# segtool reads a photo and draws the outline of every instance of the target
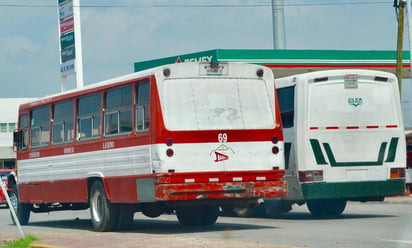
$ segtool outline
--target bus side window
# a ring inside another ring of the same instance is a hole
[[[281,114],[282,123],[284,128],[290,128],[294,126],[294,98],[295,86],[291,86],[289,87],[288,87],[277,89],[278,100]]]
[[[104,117],[105,135],[111,135],[131,133],[132,129],[132,86],[125,86],[127,87],[118,88],[108,91],[105,96],[105,113]]]
[[[95,139],[100,137],[101,121],[101,94],[93,94],[83,97],[79,98],[77,101],[77,140],[86,140]]]
[[[53,112],[52,135],[52,144],[56,144],[72,142],[74,134],[73,115],[73,100],[69,100],[64,102],[58,103],[53,106]]]
[[[32,148],[43,147],[48,145],[50,137],[50,116],[49,105],[41,107],[32,110],[30,124],[30,130],[31,128],[30,137],[30,144]]]
[[[136,132],[143,132],[148,130],[149,128],[150,112],[150,89],[150,85],[148,81],[147,82],[139,83],[136,89],[136,99],[137,97],[136,104]]]

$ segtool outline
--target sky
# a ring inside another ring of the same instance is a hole
[[[80,0],[84,84],[86,85],[133,72],[133,63],[153,59],[214,49],[273,49],[271,0]],[[40,97],[60,92],[61,88],[57,0],[0,0],[0,98],[13,98]],[[397,38],[397,22],[393,0],[285,0],[284,12],[287,49],[376,50],[396,50]],[[409,49],[408,29],[405,25],[404,48]],[[75,76],[70,76],[68,84],[68,89],[76,87]],[[404,83],[404,90],[412,92],[411,83]]]

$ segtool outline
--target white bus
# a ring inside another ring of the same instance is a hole
[[[313,216],[338,216],[344,211],[347,201],[376,201],[383,200],[385,196],[403,194],[405,190],[406,145],[397,79],[393,74],[370,70],[329,70],[296,75],[275,80],[281,112],[285,138],[285,155],[286,177],[288,184],[288,195],[277,200],[265,201],[266,211],[276,213],[289,211],[293,203],[306,204]]]

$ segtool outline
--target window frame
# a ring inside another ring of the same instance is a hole
[[[80,142],[94,140],[101,138],[102,128],[102,92],[95,92],[90,94],[79,97],[76,100],[76,140]],[[81,99],[92,98],[97,96],[98,100],[98,107],[97,111],[84,114],[79,114],[80,103]],[[81,126],[82,128],[81,122],[84,120],[88,120],[86,119],[91,119],[90,131],[91,136],[89,137],[90,136],[81,137],[82,132],[81,131]],[[98,132],[95,136],[94,133],[96,120],[98,120],[98,125],[97,130]]]
[[[30,125],[29,123],[30,131],[30,147],[31,149],[35,149],[49,146],[50,145],[51,131],[51,124],[50,126],[51,121],[50,110],[50,106],[48,105],[44,105],[46,106],[40,106],[36,108],[31,109],[30,118]],[[34,114],[32,113],[35,111],[43,108],[48,110],[48,121],[40,124],[46,124],[47,122],[47,125],[32,126],[33,118]],[[39,129],[40,133],[39,134],[39,145],[33,145],[33,130],[35,129]],[[43,140],[42,137],[44,130],[43,132],[43,127],[47,127],[46,126],[48,127],[48,134],[47,143],[45,142],[40,142]]]
[[[133,131],[133,85],[131,84],[127,84],[129,85],[125,85],[106,90],[104,93],[104,101],[103,124],[103,133],[104,137],[123,136],[131,134]],[[117,90],[118,90],[122,91],[122,96],[123,98],[123,90],[126,90],[124,89],[129,89],[131,96],[130,103],[129,105],[125,105],[117,106],[111,108],[107,108],[107,100],[108,94]],[[117,112],[117,133],[107,133],[107,119],[106,117],[110,115],[116,114]],[[121,131],[121,113],[125,113],[126,112],[130,112],[130,131]]]
[[[51,144],[54,145],[60,145],[64,144],[73,143],[73,140],[75,136],[75,130],[73,116],[74,118],[74,99],[67,99],[69,100],[65,100],[58,102],[54,103],[52,109],[52,114],[51,131]],[[71,103],[71,109],[70,118],[65,119],[67,118],[58,119],[58,121],[55,121],[55,106],[61,104],[65,104],[67,103]],[[55,132],[54,127],[58,125],[62,125],[63,136],[59,135],[62,140],[57,142],[55,142]],[[66,120],[67,121],[71,122],[71,140],[68,136],[66,140],[66,132],[70,132],[68,125],[66,124]]]
[[[135,119],[134,117],[135,125],[134,124],[135,132],[139,134],[140,133],[144,133],[149,131],[150,125],[150,90],[151,92],[150,85],[150,80],[145,80],[140,82],[139,81],[136,85],[135,92],[136,101],[135,108]],[[142,87],[143,85],[147,85],[148,89],[148,102],[141,104],[139,104],[139,87]],[[141,123],[142,128],[141,129],[137,128],[139,127],[139,123]],[[143,118],[142,119],[141,121],[138,120],[139,116]],[[147,122],[146,119],[146,114],[147,116]]]

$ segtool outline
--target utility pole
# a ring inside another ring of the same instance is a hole
[[[403,50],[403,41],[404,21],[404,16],[405,0],[399,0],[399,4],[397,4],[397,0],[395,0],[394,3],[394,7],[399,9],[398,10],[398,25],[397,46],[397,58],[396,75],[398,80],[399,90],[399,91],[401,95],[402,87],[402,70],[403,60],[402,56]]]
[[[411,54],[412,50],[412,25],[410,24],[412,21],[412,17],[411,8],[412,10],[411,0],[406,0],[406,4],[407,18],[408,25],[409,45],[409,51],[410,69],[410,75],[412,79],[412,58]]]
[[[276,49],[286,49],[285,29],[284,14],[284,0],[272,0],[272,9],[273,41],[273,48]]]

